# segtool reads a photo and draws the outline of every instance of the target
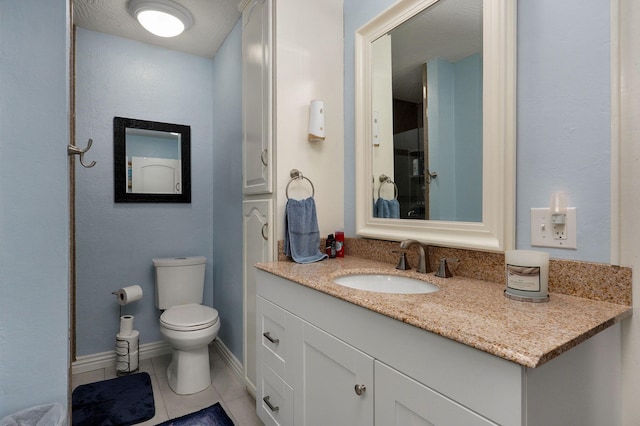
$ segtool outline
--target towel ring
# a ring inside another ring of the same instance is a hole
[[[315,189],[313,184],[312,181],[308,178],[302,175],[300,171],[296,169],[292,169],[290,172],[290,176],[291,178],[286,187],[285,192],[287,200],[289,199],[289,195],[288,192],[290,184],[296,180],[307,180],[311,186],[312,192],[311,198],[312,197],[314,197],[315,193]]]
[[[393,184],[394,188],[394,199],[397,199],[398,195],[398,188],[395,182],[389,178],[389,177],[384,174],[379,175],[379,179],[381,183],[378,189],[378,198],[381,198],[381,190],[383,185],[387,183],[388,184]]]

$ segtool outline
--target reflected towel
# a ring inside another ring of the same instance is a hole
[[[319,248],[320,244],[320,235],[317,220],[317,216],[315,202],[313,198],[309,198],[302,200],[288,199],[285,210],[285,230],[284,255],[291,257],[296,263],[311,263],[325,259],[327,255],[322,253]]]
[[[400,218],[400,206],[398,200],[394,199],[388,200],[382,198],[378,198],[375,203],[374,208],[374,217],[379,218]]]
[[[393,218],[398,219],[400,218],[400,205],[397,199],[391,199],[393,200],[388,200],[389,212],[389,218]]]
[[[389,210],[389,206],[388,201],[382,198],[378,198],[375,204],[374,217],[381,218],[388,218],[390,213]]]

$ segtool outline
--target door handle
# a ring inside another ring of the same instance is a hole
[[[270,332],[265,332],[264,331],[263,336],[272,343],[277,344],[279,343],[279,340],[280,339],[271,337]]]
[[[279,411],[279,407],[278,406],[274,406],[270,401],[270,396],[266,396],[262,398],[264,399],[263,400],[272,412],[276,412]]]

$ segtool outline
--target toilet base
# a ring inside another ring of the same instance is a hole
[[[197,393],[207,389],[211,384],[211,380],[209,358],[209,349],[207,344],[204,347],[191,350],[185,350],[173,349],[172,360],[167,369],[168,384],[175,394],[185,395]]]

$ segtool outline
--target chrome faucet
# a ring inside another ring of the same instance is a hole
[[[428,247],[426,247],[421,243],[419,241],[415,240],[408,239],[401,242],[400,244],[400,248],[407,249],[414,245],[418,245],[420,251],[419,264],[416,270],[417,272],[424,273],[431,272],[428,251]]]

